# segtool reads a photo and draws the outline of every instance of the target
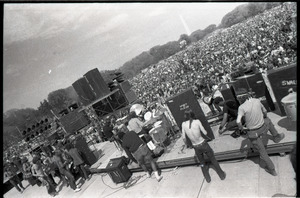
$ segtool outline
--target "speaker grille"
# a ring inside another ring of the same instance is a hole
[[[89,83],[94,92],[97,99],[102,97],[110,93],[110,91],[108,87],[106,82],[104,80],[101,74],[97,68],[91,70],[84,75],[84,78],[85,76],[88,83]]]
[[[97,98],[96,97],[96,96],[85,77],[82,77],[73,83],[72,85],[79,97],[81,102],[85,105],[89,104],[90,103]]]

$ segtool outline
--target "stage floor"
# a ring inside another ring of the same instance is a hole
[[[241,158],[245,158],[248,156],[255,156],[256,153],[247,152],[250,145],[249,140],[243,137],[234,138],[229,135],[233,132],[227,131],[221,135],[218,134],[218,125],[212,127],[215,137],[215,139],[209,142],[210,146],[214,150],[216,158],[220,161],[225,160],[229,160]],[[171,143],[165,148],[165,152],[160,157],[156,158],[158,165],[161,169],[166,168],[170,168],[178,166],[183,166],[197,164],[197,160],[193,149],[189,149],[185,147],[183,150],[184,143],[181,137],[171,139]],[[268,154],[282,154],[290,152],[296,142],[297,137],[296,134],[296,123],[287,120],[286,116],[282,117],[272,112],[268,112],[268,116],[272,121],[278,131],[285,134],[285,138],[279,143],[274,143],[270,134],[269,137],[271,139],[266,139],[267,148]],[[101,150],[99,160],[91,166],[92,170],[100,169],[99,170],[105,169],[110,159],[126,156],[126,152],[118,150],[114,143],[110,142],[104,142],[90,146],[92,150]],[[132,163],[127,166],[132,171],[142,171],[136,163]],[[179,132],[177,136],[181,135]]]

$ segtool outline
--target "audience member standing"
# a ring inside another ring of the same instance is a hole
[[[81,171],[83,174],[85,180],[89,179],[89,177],[87,171],[84,166],[85,164],[84,160],[83,160],[81,155],[83,154],[76,148],[71,144],[73,143],[70,143],[66,145],[66,148],[67,152],[71,157],[73,161],[75,167],[79,167]]]
[[[13,163],[9,161],[7,161],[4,167],[4,177],[10,178],[9,179],[10,183],[22,194],[25,189],[22,184],[21,180],[18,176],[18,167]]]

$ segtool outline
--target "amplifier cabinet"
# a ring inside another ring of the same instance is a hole
[[[106,168],[106,170],[109,175],[113,181],[114,183],[119,184],[117,183],[127,182],[130,178],[132,175],[132,174],[128,168],[125,162],[123,157],[118,158],[110,159],[110,160]]]
[[[207,132],[207,136],[213,139],[215,138],[213,132],[201,107],[195,95],[194,94],[192,89],[191,88],[167,99],[166,103],[170,110],[176,122],[178,127],[181,129],[182,122],[184,121],[184,114],[185,110],[190,109],[195,113],[197,119],[199,119]]]
[[[292,64],[281,68],[269,70],[267,76],[268,78],[271,86],[280,111],[281,116],[285,116],[287,114],[286,113],[282,104],[281,103],[282,98],[288,95],[288,90],[292,88],[295,92],[297,89],[297,66],[296,64]]]

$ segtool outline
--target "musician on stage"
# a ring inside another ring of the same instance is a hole
[[[119,137],[122,141],[122,146],[125,150],[126,154],[131,153],[137,161],[141,168],[146,172],[148,177],[150,178],[151,174],[148,170],[145,164],[150,162],[150,164],[153,172],[158,182],[164,177],[158,174],[158,167],[156,163],[152,157],[152,153],[148,147],[138,135],[137,133],[133,131],[128,131],[130,132],[124,133],[122,132],[118,134]]]
[[[262,138],[267,135],[269,129],[275,139],[273,141],[277,143],[283,139],[284,135],[283,133],[279,134],[275,128],[273,124],[269,118],[267,118],[267,112],[265,108],[262,104],[259,99],[250,97],[252,96],[246,90],[242,89],[236,92],[237,98],[241,105],[239,106],[238,111],[237,123],[239,128],[241,131],[245,130],[247,131],[247,135],[253,146],[259,151],[260,157],[266,164],[265,171],[276,177],[277,175],[275,167],[268,154],[262,141]],[[245,117],[245,124],[247,127],[247,129],[244,128],[241,121],[243,116]]]
[[[186,135],[190,140],[192,144],[198,159],[199,160],[202,171],[205,178],[208,183],[212,180],[209,174],[209,164],[205,162],[204,155],[206,155],[214,167],[221,180],[224,180],[226,176],[225,172],[222,170],[219,164],[214,155],[214,152],[207,142],[202,136],[201,132],[205,135],[207,135],[207,132],[199,119],[196,119],[195,114],[190,110],[186,110],[184,116],[185,120],[182,124],[182,133],[183,141],[186,143],[187,140]]]
[[[235,100],[228,100],[224,101],[224,100],[218,104],[222,107],[223,107],[223,119],[219,127],[219,133],[220,135],[226,131],[231,130],[237,130],[236,133],[236,135],[240,135],[239,133],[238,126],[236,122],[237,117],[238,113],[238,109],[239,105]],[[242,120],[242,124],[244,124],[243,118]]]
[[[214,116],[215,113],[216,115],[216,109],[218,112],[222,112],[221,108],[219,107],[218,103],[223,100],[220,94],[218,95],[216,94],[219,89],[218,85],[211,93],[208,88],[209,87],[206,87],[202,86],[202,90],[203,96],[202,98],[204,103],[208,105],[210,109]]]

